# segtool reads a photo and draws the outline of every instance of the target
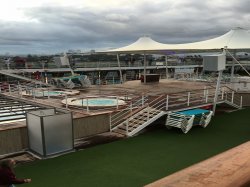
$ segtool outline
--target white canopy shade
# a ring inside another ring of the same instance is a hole
[[[124,47],[106,51],[104,52],[108,53],[146,53],[154,53],[152,52],[161,53],[165,53],[166,50],[216,50],[221,49],[226,47],[229,49],[250,49],[250,32],[247,30],[240,28],[235,28],[223,35],[215,38],[203,41],[191,43],[181,44],[165,44],[157,42],[153,40],[149,37],[143,37],[139,38],[136,42],[130,45]]]

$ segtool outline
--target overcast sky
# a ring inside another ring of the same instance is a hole
[[[58,52],[63,52],[69,49],[79,49],[83,51],[106,49],[124,46],[135,41],[141,36],[148,35],[153,39],[159,42],[166,43],[181,43],[198,41],[215,37],[223,34],[227,32],[232,28],[239,27],[250,29],[250,11],[249,0],[5,0],[1,0],[0,9],[0,54],[4,54],[8,52],[11,54],[52,54]]]

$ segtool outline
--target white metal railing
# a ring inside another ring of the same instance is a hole
[[[111,115],[110,118],[110,129],[112,130],[120,126],[126,126],[126,131],[135,127],[141,121],[146,121],[148,120],[160,111],[171,111],[183,109],[197,106],[201,106],[207,104],[214,104],[215,88],[206,88],[202,90],[197,90],[190,92],[185,92],[170,94],[164,96],[160,96],[156,99],[152,101],[148,101],[145,105],[143,109],[139,110],[137,113],[133,113],[128,109],[123,110],[116,114],[116,118]],[[242,97],[238,97],[233,91],[226,87],[222,87],[219,90],[217,103],[218,102],[230,101],[233,104],[240,106],[242,106]],[[114,121],[119,118],[121,120]],[[124,111],[126,110],[129,112]],[[118,115],[123,114],[125,115]]]
[[[147,122],[148,121],[152,118],[154,117],[164,110],[165,106],[165,96],[159,96],[159,97],[148,103],[147,103],[145,108],[139,112],[132,116],[126,120],[126,129],[131,128],[129,129],[133,129],[136,125],[137,127],[137,122],[143,122],[141,125],[144,123],[145,123],[145,118]],[[142,114],[146,114],[146,116],[144,115]]]
[[[122,119],[129,117],[133,112],[133,110],[140,109],[140,108],[144,108],[145,102],[147,102],[148,98],[148,96],[142,95],[141,97],[137,97],[137,98],[129,102],[128,106],[124,109],[114,114],[110,114],[110,130],[114,129],[118,125],[121,123]]]

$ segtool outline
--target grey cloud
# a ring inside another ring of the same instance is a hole
[[[142,35],[147,34],[157,41],[165,43],[178,43],[198,41],[204,39],[212,38],[225,33],[232,28],[238,26],[250,28],[250,20],[248,0],[236,1],[231,0],[225,1],[225,6],[218,4],[213,4],[208,0],[201,1],[195,0],[191,0],[182,2],[178,1],[147,1],[135,4],[135,6],[130,8],[121,6],[117,8],[112,8],[108,10],[96,11],[87,8],[57,7],[53,6],[47,7],[41,7],[30,9],[26,9],[26,15],[31,19],[37,20],[37,22],[0,22],[0,53],[4,53],[7,50],[13,51],[14,50],[24,53],[43,51],[53,52],[56,51],[64,51],[70,49],[86,49],[113,47],[119,47],[129,44]]]

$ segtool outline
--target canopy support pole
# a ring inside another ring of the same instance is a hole
[[[215,94],[213,108],[213,115],[215,115],[216,106],[219,92],[220,88],[220,84],[223,70],[220,70],[219,73],[217,80],[217,82]]]
[[[166,73],[166,79],[168,79],[168,59],[167,55],[165,55],[165,59]]]
[[[117,59],[119,70],[120,78],[120,82],[122,85],[123,81],[123,80],[121,68],[119,56],[118,52],[117,55]]]
[[[250,74],[247,70],[235,57],[227,50],[225,51],[232,57],[234,61],[238,63],[246,73],[250,76]]]
[[[144,50],[144,84],[146,84],[146,55]]]
[[[235,64],[235,60],[233,58],[232,62],[231,73],[230,82],[232,82],[234,75]],[[234,52],[233,56],[236,57],[236,50],[232,51]]]

